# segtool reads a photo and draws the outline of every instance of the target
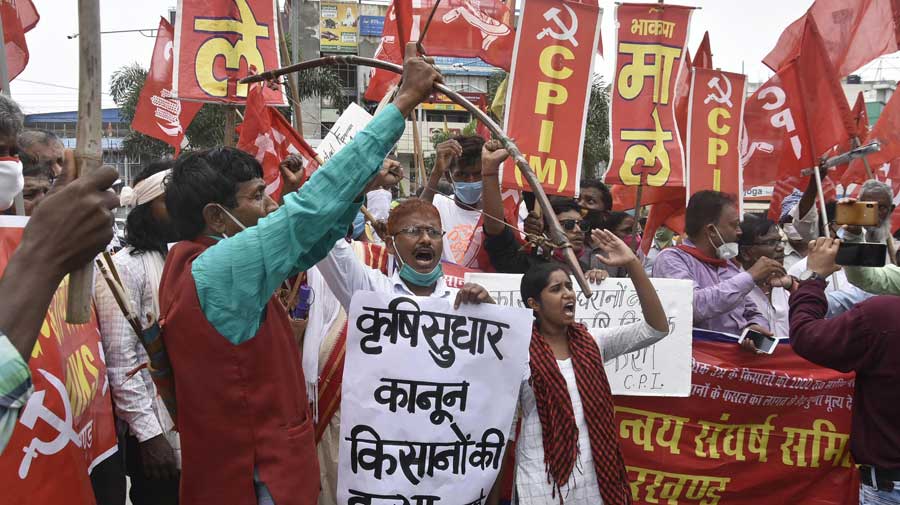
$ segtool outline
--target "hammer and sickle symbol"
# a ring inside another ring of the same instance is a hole
[[[73,427],[73,418],[70,402],[64,384],[52,374],[42,369],[37,369],[60,395],[65,410],[64,419],[60,419],[56,413],[44,406],[45,390],[34,392],[23,410],[20,421],[23,425],[33,430],[38,419],[42,419],[59,433],[54,440],[50,441],[41,440],[37,437],[33,438],[28,446],[23,448],[24,455],[18,471],[20,479],[25,479],[28,474],[32,460],[36,459],[39,454],[46,455],[52,455],[57,453],[67,446],[70,441],[80,448],[82,444],[80,439]]]
[[[571,19],[572,23],[571,27],[567,27],[560,17],[561,9],[554,7],[549,9],[542,15],[547,22],[552,20],[562,33],[555,32],[551,27],[544,28],[537,36],[538,41],[548,35],[557,40],[571,42],[574,47],[578,47],[578,43],[574,36],[578,29],[578,20],[574,11],[567,5],[563,4]]]
[[[708,95],[704,101],[704,104],[708,104],[711,101],[721,104],[726,104],[729,108],[733,108],[733,104],[731,100],[732,89],[732,85],[726,75],[721,74],[721,78],[724,80],[725,86],[724,90],[720,85],[720,80],[719,76],[714,77],[708,82],[708,86],[711,90],[714,89],[715,91]]]

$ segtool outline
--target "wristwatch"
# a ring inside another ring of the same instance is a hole
[[[827,282],[827,278],[816,272],[808,269],[801,273],[798,279],[802,282],[809,280],[821,280]]]

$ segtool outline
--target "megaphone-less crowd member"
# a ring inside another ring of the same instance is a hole
[[[644,270],[641,262],[627,245],[609,231],[594,230],[591,237],[608,265],[625,268],[632,280],[643,311],[644,321],[616,327],[590,330],[575,321],[576,294],[567,268],[559,263],[546,263],[534,266],[521,279],[521,297],[534,311],[535,320],[530,342],[530,377],[522,382],[519,400],[523,419],[516,445],[515,491],[520,505],[591,504],[620,505],[630,503],[630,490],[619,444],[611,391],[602,363],[653,344],[667,335],[669,330],[668,320],[655,290]]]
[[[432,63],[422,58],[410,57],[405,61],[402,84],[395,100],[309,180],[299,192],[286,195],[282,209],[265,196],[261,165],[251,156],[232,148],[217,148],[179,158],[166,191],[166,205],[178,234],[188,239],[171,248],[160,287],[161,327],[174,374],[182,450],[181,502],[191,504],[276,505],[315,505],[320,489],[315,443],[299,355],[287,314],[274,292],[284,280],[323,259],[338,238],[343,237],[360,207],[365,187],[382,166],[382,161],[405,130],[405,118],[442,78]],[[416,55],[415,43],[408,45],[405,55]]]

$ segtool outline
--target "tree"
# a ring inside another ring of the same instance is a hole
[[[588,108],[582,158],[582,177],[587,178],[596,178],[600,177],[599,168],[601,162],[608,163],[610,156],[609,123],[609,89],[600,76],[594,75],[592,83]]]
[[[120,109],[120,114],[124,121],[130,124],[133,119],[140,94],[147,76],[148,71],[138,64],[134,63],[120,68],[111,75],[110,92],[114,101]],[[222,127],[225,123],[225,106],[205,103],[185,132],[189,143],[188,149],[205,149],[223,144],[224,132]],[[331,100],[339,109],[347,105],[336,72],[330,68],[322,67],[304,71],[298,74],[299,83],[298,88],[301,100],[316,96]],[[171,146],[152,137],[130,130],[124,141],[124,150],[129,157],[155,159],[160,158],[173,152]],[[290,117],[288,108],[285,116]]]

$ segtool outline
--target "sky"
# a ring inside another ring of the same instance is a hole
[[[714,65],[722,70],[747,73],[749,82],[763,82],[773,73],[760,62],[777,41],[783,29],[807,10],[813,0],[684,0],[683,4],[699,7],[693,14],[688,45],[693,54],[707,29],[710,34]],[[25,113],[77,110],[78,62],[78,40],[66,38],[77,32],[77,2],[73,0],[32,0],[42,18],[35,28],[26,35],[30,51],[30,61],[26,68],[11,85],[12,96],[22,107]],[[138,33],[122,33],[102,35],[103,107],[115,107],[108,93],[110,75],[117,69],[134,62],[148,68],[155,39]],[[157,28],[159,16],[165,16],[178,0],[101,0],[101,31]],[[601,28],[604,48],[609,52],[615,47],[614,3],[609,0],[600,0],[604,11]],[[900,55],[868,65],[863,75],[873,79],[881,65],[882,74],[900,71]],[[614,61],[597,60],[594,70],[610,81]]]

